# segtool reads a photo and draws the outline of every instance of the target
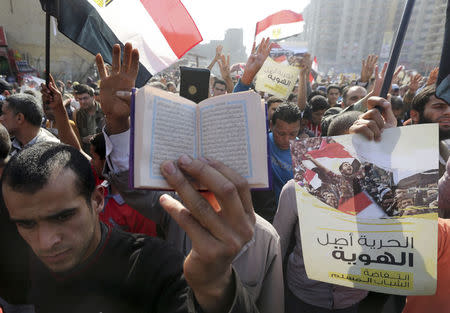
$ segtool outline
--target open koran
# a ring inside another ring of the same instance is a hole
[[[166,160],[177,160],[183,153],[196,158],[201,156],[212,158],[221,161],[247,179],[252,188],[269,188],[267,145],[267,136],[265,110],[260,97],[257,93],[250,91],[230,94],[209,98],[197,104],[180,96],[152,87],[147,86],[133,92],[131,114],[131,146],[130,165],[131,173],[130,182],[133,188],[170,189],[160,171],[160,164]]]

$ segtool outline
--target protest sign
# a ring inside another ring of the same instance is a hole
[[[256,76],[256,82],[255,89],[258,91],[263,91],[281,98],[286,99],[292,91],[295,85],[297,78],[299,74],[299,68],[292,66],[281,64],[276,62],[270,58],[267,59],[260,70]]]
[[[292,142],[291,147],[296,185],[297,204],[304,262],[307,274],[310,279],[351,287],[385,293],[405,295],[418,295],[435,294],[437,272],[437,190],[439,153],[438,146],[438,127],[434,123],[383,130],[381,142],[370,142],[360,135],[314,138]]]

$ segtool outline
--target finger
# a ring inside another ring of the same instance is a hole
[[[131,54],[133,49],[131,43],[126,43],[124,50],[122,66],[122,71],[126,73],[130,70],[131,60]]]
[[[222,174],[226,178],[232,182],[236,187],[242,202],[244,210],[248,213],[254,213],[253,205],[250,191],[248,181],[240,175],[235,171],[224,165],[222,162],[208,158],[207,160],[208,164]]]
[[[189,210],[178,201],[174,199],[170,196],[165,194],[160,197],[160,203],[163,208],[167,211],[182,229],[184,229],[187,234],[191,240],[193,245],[196,245],[196,248],[199,253],[202,253],[201,249],[204,247],[212,247],[217,245],[220,243],[215,237],[211,236],[211,233],[205,228],[194,218]]]
[[[171,161],[166,161],[161,164],[161,172],[164,176],[167,182],[180,196],[183,202],[189,210],[192,215],[203,227],[207,229],[217,238],[223,238],[228,232],[225,224],[210,205],[207,200],[202,197],[192,186],[178,167]]]
[[[227,58],[226,66],[229,68],[230,62],[230,53],[229,55],[228,53]]]
[[[177,165],[186,173],[197,181],[201,185],[206,187],[210,191],[214,193],[219,203],[227,212],[223,212],[232,217],[233,223],[238,223],[243,216],[242,214],[245,210],[236,185],[235,185],[221,173],[206,163],[199,160],[193,160],[189,157],[185,155],[180,158]]]
[[[107,76],[107,74],[103,58],[102,58],[101,54],[97,54],[96,57],[96,62],[99,75],[100,79],[105,79]]]
[[[369,140],[374,140],[374,134],[370,128],[364,123],[363,124],[359,121],[358,120],[350,127],[349,132],[351,134],[360,134],[367,138]]]
[[[139,68],[139,53],[137,49],[133,49],[131,55],[131,59],[130,66],[128,74],[135,80],[138,74]]]
[[[382,69],[381,74],[381,75],[384,80],[385,75],[388,65],[388,64],[389,63],[385,62]]]
[[[113,46],[112,63],[112,72],[113,74],[117,74],[120,72],[121,64],[120,58],[121,50],[120,45],[116,44]]]
[[[256,43],[257,42],[253,42],[252,51],[251,49],[251,54],[254,54],[255,53]]]

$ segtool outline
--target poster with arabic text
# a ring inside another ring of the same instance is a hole
[[[274,95],[283,99],[287,99],[290,94],[294,88],[300,71],[298,67],[291,66],[286,64],[277,63],[272,58],[267,58],[265,62],[261,68],[256,76],[256,80],[255,89],[258,91],[262,91]]]
[[[430,295],[435,293],[437,272],[437,230],[438,162],[439,158],[438,139],[438,126],[434,124],[424,124],[383,130],[381,142],[369,141],[359,135],[313,138],[295,141],[291,143],[298,212],[304,261],[307,274],[310,279],[351,287],[392,294],[407,295]]]

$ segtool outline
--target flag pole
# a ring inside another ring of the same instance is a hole
[[[50,15],[47,8],[46,15],[46,32],[45,37],[46,35],[45,42],[45,76],[46,83],[47,87],[49,83],[50,65]]]
[[[389,62],[387,69],[382,87],[380,97],[386,98],[391,86],[393,76],[399,57],[405,36],[414,5],[415,0],[407,0],[407,1],[397,33],[392,50],[390,55]]]

